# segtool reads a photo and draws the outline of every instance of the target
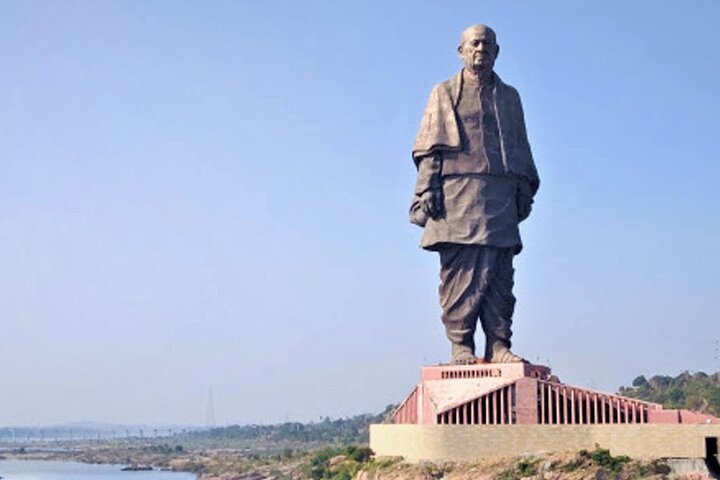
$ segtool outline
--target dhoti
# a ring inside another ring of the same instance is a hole
[[[446,329],[447,336],[453,344],[468,346],[475,352],[474,336],[479,318],[486,337],[485,357],[489,359],[492,355],[489,350],[493,344],[499,341],[510,347],[512,317],[516,300],[512,293],[514,269],[512,265],[514,253],[512,248],[500,248],[484,246],[453,244],[444,244],[439,250],[441,265],[439,294],[442,311],[442,320]]]

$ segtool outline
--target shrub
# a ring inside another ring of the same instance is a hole
[[[346,448],[345,453],[349,458],[357,462],[361,463],[365,463],[371,460],[374,454],[374,452],[368,447],[359,447],[354,445]]]
[[[314,453],[310,458],[308,462],[303,468],[305,475],[314,480],[352,480],[356,475],[358,471],[372,461],[374,454],[370,448],[352,445],[344,448],[338,448],[326,447]]]
[[[613,457],[608,449],[602,449],[597,443],[594,450],[590,452],[586,450],[582,450],[578,453],[580,457],[590,460],[593,464],[607,469],[614,473],[617,473],[622,470],[624,464],[628,463],[631,459],[625,455]]]
[[[538,472],[538,467],[539,459],[529,458],[524,458],[519,461],[517,465],[517,469],[518,473],[521,477],[528,477],[536,475]]]
[[[515,480],[524,477],[531,477],[537,475],[538,469],[539,459],[531,457],[522,457],[515,465],[508,469],[501,472],[497,478],[499,480]]]

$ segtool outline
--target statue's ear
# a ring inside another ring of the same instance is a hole
[[[495,46],[496,47],[495,50],[495,59],[496,57],[496,60],[499,55],[500,47],[497,43]]]
[[[457,48],[458,54],[462,55],[462,51],[463,47],[461,43]]]

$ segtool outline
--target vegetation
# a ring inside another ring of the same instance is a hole
[[[260,446],[262,451],[266,451],[274,445],[281,451],[286,448],[296,447],[315,448],[326,445],[335,446],[340,446],[356,444],[367,444],[369,440],[369,424],[385,422],[396,406],[390,404],[382,413],[375,415],[367,414],[359,415],[343,419],[332,420],[326,417],[319,422],[305,423],[290,422],[273,425],[248,425],[242,426],[236,425],[189,433],[187,442],[227,447]]]
[[[704,412],[714,415],[720,415],[720,372],[710,375],[703,372],[692,374],[686,371],[675,377],[659,375],[653,376],[649,380],[644,376],[636,377],[631,387],[621,387],[618,394],[661,404],[668,408],[680,408]]]
[[[499,475],[499,480],[513,480],[520,478],[531,477],[537,475],[540,460],[538,458],[530,457],[523,457],[514,464]]]
[[[618,473],[622,470],[623,466],[629,462],[630,458],[624,455],[615,457],[611,455],[609,450],[601,448],[596,444],[595,450],[591,451],[581,450],[578,454],[580,458],[589,460],[592,464],[606,469],[613,473]]]
[[[155,445],[155,444],[145,447],[146,450],[150,452],[156,453],[169,454],[174,452],[177,453],[183,452],[184,449],[182,445],[178,444],[174,446],[168,444],[162,443],[164,444],[159,444]]]
[[[612,456],[609,451],[598,446],[593,450],[584,450],[574,454],[562,453],[531,457],[487,459],[472,463],[407,463],[398,458],[386,458],[374,459],[373,453],[367,446],[357,445],[326,447],[310,452],[286,449],[278,453],[261,454],[231,449],[203,450],[191,450],[184,446],[182,451],[175,451],[174,447],[159,445],[132,446],[87,444],[81,451],[24,453],[23,458],[60,459],[104,463],[150,465],[159,468],[197,473],[200,480],[469,480],[505,480],[536,479],[573,480],[584,479],[629,480],[634,479],[665,480],[670,472],[668,465],[660,460],[650,462],[633,460],[623,456]]]
[[[341,449],[335,448],[325,448],[312,455],[305,466],[304,472],[307,478],[314,480],[352,480],[361,469],[373,459],[373,453],[368,447],[360,447],[352,445]]]
[[[648,462],[633,461],[628,457],[623,455],[617,456],[612,456],[609,450],[602,448],[596,444],[593,451],[583,450],[579,451],[576,456],[568,461],[558,463],[554,465],[558,470],[567,473],[582,471],[595,471],[595,478],[631,479],[652,478],[665,478],[671,471],[668,465],[659,459]]]

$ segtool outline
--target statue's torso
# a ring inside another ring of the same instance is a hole
[[[506,170],[503,165],[498,120],[495,86],[491,83],[484,84],[465,75],[456,108],[456,114],[462,145],[462,151],[443,154],[443,175],[472,173],[498,175],[504,175]]]
[[[492,246],[519,250],[520,246],[516,200],[517,178],[506,173],[503,163],[494,86],[465,78],[460,91],[455,112],[462,143],[462,151],[443,154],[442,168],[445,215],[442,219],[428,221],[423,237],[422,245],[426,248],[441,248],[444,243]]]
[[[520,248],[516,199],[517,178],[507,174],[503,164],[497,115],[494,86],[465,78],[462,85],[455,112],[462,142],[462,151],[443,154],[442,169],[445,216],[438,220],[429,220],[425,228],[422,244],[425,248],[441,248],[444,243],[493,246],[503,248]]]

